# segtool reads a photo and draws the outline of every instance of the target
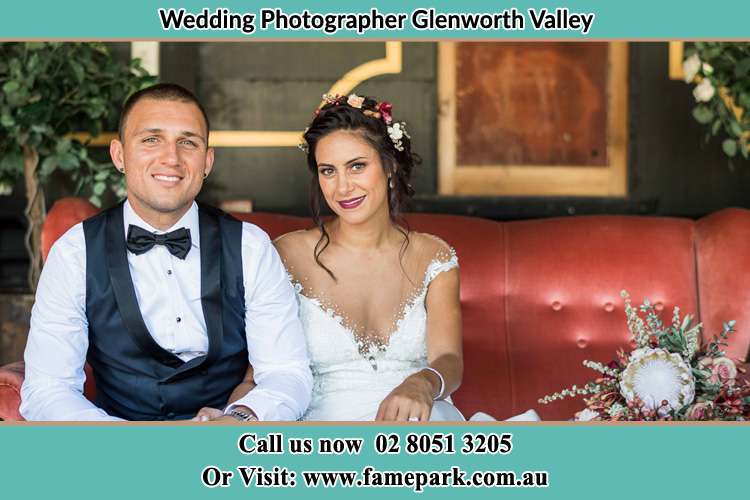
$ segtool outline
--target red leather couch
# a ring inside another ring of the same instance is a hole
[[[503,419],[534,407],[544,419],[569,419],[582,403],[569,400],[541,407],[536,399],[567,386],[588,381],[594,373],[580,365],[584,359],[607,361],[629,341],[619,290],[627,289],[637,303],[647,296],[670,319],[672,306],[679,305],[684,313],[697,314],[710,336],[720,331],[722,322],[735,318],[738,330],[727,352],[744,362],[750,342],[750,210],[726,209],[697,221],[673,218],[617,216],[584,216],[503,223],[477,218],[442,215],[412,215],[407,218],[413,230],[436,234],[454,246],[460,260],[465,364],[464,382],[453,398],[466,415],[481,410]],[[60,200],[48,214],[43,236],[44,255],[56,239],[71,226],[96,212],[95,208],[81,199]],[[20,386],[24,375],[21,361],[0,369],[0,419],[19,419]],[[261,213],[237,216],[258,225],[273,237],[311,225],[307,218]],[[89,379],[85,392],[89,397],[96,390]]]

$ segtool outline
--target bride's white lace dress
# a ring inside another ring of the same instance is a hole
[[[346,325],[341,315],[323,305],[319,300],[306,297],[297,285],[301,319],[306,335],[314,381],[312,401],[303,419],[310,420],[373,420],[380,404],[387,395],[410,375],[427,366],[425,297],[430,283],[435,276],[458,265],[457,258],[454,253],[447,262],[433,261],[425,274],[421,291],[404,308],[403,312],[386,344],[381,345],[361,339]]]
[[[300,317],[306,337],[314,380],[312,399],[303,419],[327,421],[331,420],[352,421],[374,420],[379,406],[386,396],[410,375],[427,366],[427,349],[426,345],[427,313],[425,304],[430,285],[436,277],[442,273],[458,267],[456,252],[436,237],[422,234],[422,246],[427,240],[427,248],[419,252],[419,258],[406,263],[408,268],[419,270],[411,276],[421,274],[422,279],[401,283],[402,269],[395,269],[386,276],[372,277],[383,280],[386,287],[398,276],[398,289],[406,289],[397,303],[396,314],[389,311],[392,307],[384,307],[382,316],[393,316],[384,322],[392,328],[380,328],[378,334],[358,328],[360,324],[349,311],[357,309],[340,306],[348,301],[348,294],[309,286],[308,280],[290,272],[299,302]],[[462,419],[460,413],[447,403],[439,403],[433,410],[433,420],[439,412],[445,415],[441,419]],[[331,300],[338,295],[341,300]]]

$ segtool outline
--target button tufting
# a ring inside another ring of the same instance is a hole
[[[578,347],[582,349],[587,347],[588,343],[587,339],[581,337],[576,342]]]
[[[614,310],[614,306],[613,303],[609,302],[608,302],[604,304],[604,310],[607,312],[611,312]]]
[[[656,302],[654,305],[654,307],[657,312],[661,312],[664,308],[664,306],[662,302]]]
[[[554,301],[552,304],[552,309],[555,311],[560,311],[562,308],[562,304],[558,301]]]

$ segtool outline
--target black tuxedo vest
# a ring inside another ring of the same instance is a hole
[[[192,418],[202,406],[224,408],[232,390],[243,380],[248,364],[245,330],[245,306],[241,250],[242,222],[216,209],[199,204],[201,283],[201,299],[208,337],[208,353],[186,362],[158,345],[148,331],[139,308],[128,264],[122,203],[83,222],[86,246],[86,309],[89,343],[87,359],[93,370],[97,388],[96,404],[110,414],[129,420],[171,420]],[[149,300],[145,293],[141,300]]]

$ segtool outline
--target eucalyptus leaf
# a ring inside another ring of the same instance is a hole
[[[722,121],[718,119],[712,124],[711,133],[714,137],[715,136],[721,128],[722,122]]]
[[[750,157],[746,149],[747,135],[750,125],[748,118],[750,111],[750,42],[697,42],[686,53],[694,53],[702,62],[711,66],[713,70],[710,74],[711,81],[717,91],[717,98],[712,99],[710,104],[699,104],[693,111],[693,117],[700,123],[706,126],[706,140],[713,136],[721,137],[722,151],[727,155],[730,171],[734,168],[733,158],[740,156],[743,162]],[[714,114],[713,120],[708,120],[709,112]]]
[[[698,105],[693,110],[693,115],[696,120],[697,121],[702,124],[707,124],[711,122],[714,118],[714,114],[711,109],[704,105]]]
[[[737,142],[732,139],[725,139],[722,143],[722,148],[725,153],[731,158],[737,155]]]
[[[736,137],[740,137],[742,135],[743,131],[740,125],[735,121],[731,121],[730,124],[730,129],[732,132]]]

